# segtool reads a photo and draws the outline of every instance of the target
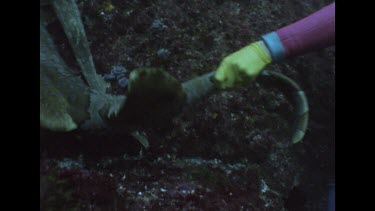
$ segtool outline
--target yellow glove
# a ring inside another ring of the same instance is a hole
[[[263,41],[259,41],[251,44],[235,52],[224,58],[217,70],[214,77],[214,81],[216,86],[220,89],[227,89],[247,84],[254,80],[265,67],[267,64],[271,63],[272,60],[269,52]]]

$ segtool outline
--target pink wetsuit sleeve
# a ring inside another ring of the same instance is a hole
[[[335,2],[334,2],[309,16],[292,24],[282,28],[276,31],[285,49],[286,57],[290,57],[298,55],[314,50],[326,47],[335,44]]]

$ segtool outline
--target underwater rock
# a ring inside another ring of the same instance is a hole
[[[62,160],[57,162],[57,167],[60,169],[64,169],[68,170],[75,169],[82,169],[83,167],[83,165],[81,163],[71,159],[67,158],[66,158]]]
[[[116,80],[117,78],[118,80],[125,77],[125,74],[120,74],[116,76]]]
[[[118,82],[119,86],[123,88],[126,88],[128,86],[128,82],[129,82],[127,78],[125,76],[121,78],[118,80]]]
[[[157,19],[155,20],[154,20],[150,28],[153,30],[157,31],[161,31],[168,28],[169,27],[165,25],[161,20]]]
[[[117,77],[113,74],[112,73],[108,74],[104,74],[103,77],[106,81],[110,81],[115,79]]]
[[[158,58],[162,59],[163,60],[167,60],[169,58],[170,54],[171,54],[169,50],[162,48],[158,50],[157,54]]]
[[[111,71],[111,73],[115,75],[115,76],[126,73],[127,71],[127,69],[125,67],[118,65],[115,66],[114,65]]]

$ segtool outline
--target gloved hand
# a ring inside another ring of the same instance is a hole
[[[247,84],[254,80],[265,67],[268,64],[272,61],[270,54],[266,46],[262,41],[258,41],[260,42],[255,42],[235,52],[224,58],[217,70],[214,77],[214,82],[217,88],[222,89],[227,89]]]

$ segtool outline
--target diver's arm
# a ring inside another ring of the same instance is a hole
[[[279,61],[285,58],[291,57],[303,54],[310,51],[315,50],[333,45],[335,42],[335,1],[333,3],[310,15],[294,23],[262,36],[262,40],[266,43],[271,54],[273,61]]]
[[[216,71],[214,79],[216,86],[221,89],[228,89],[240,85],[244,85],[254,80],[269,63],[281,61],[285,58],[296,56],[317,49],[326,47],[335,43],[335,4],[334,2],[309,16],[301,20],[275,31],[262,36],[262,40],[250,44],[224,58]]]

